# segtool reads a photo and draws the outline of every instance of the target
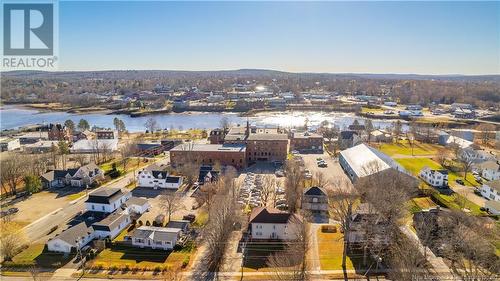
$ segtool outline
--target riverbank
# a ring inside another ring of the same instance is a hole
[[[59,103],[5,103],[1,106],[6,106],[8,105],[18,107],[18,108],[33,109],[37,110],[41,112],[61,112],[78,114],[91,113],[110,113],[113,111],[106,108],[98,107],[73,107]]]
[[[353,123],[355,119],[361,119],[351,112],[336,112],[293,110],[289,111],[278,110],[274,111],[267,111],[253,112],[252,116],[242,116],[238,113],[230,112],[191,112],[159,114],[152,116],[156,121],[160,129],[178,129],[182,130],[191,128],[208,129],[218,128],[223,117],[233,124],[243,124],[248,120],[253,124],[260,126],[275,126],[291,128],[303,126],[306,121],[306,119],[310,127],[319,126],[321,122],[326,121],[340,128],[344,128]],[[110,128],[114,128],[113,119],[118,118],[124,122],[129,132],[141,132],[145,131],[145,124],[151,116],[147,116],[131,117],[130,115],[109,113],[110,112],[84,113],[74,113],[50,111],[43,111],[26,107],[20,107],[16,105],[5,105],[0,112],[2,120],[0,130],[16,129],[22,127],[38,124],[58,123],[62,123],[66,120],[72,120],[76,124],[82,119],[87,120],[91,126]],[[377,120],[373,120],[374,126],[382,128],[391,127],[394,121]]]

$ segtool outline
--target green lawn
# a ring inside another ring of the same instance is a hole
[[[480,206],[470,201],[461,195],[456,193],[454,193],[451,195],[440,194],[440,193],[436,191],[432,193],[432,197],[435,201],[440,203],[448,208],[460,210],[461,206],[465,206],[465,208],[470,210],[472,214],[477,216],[482,215],[486,215],[486,213],[480,210]]]
[[[191,255],[194,251],[194,246],[190,245],[181,250],[168,251],[143,248],[138,248],[130,246],[118,245],[112,245],[111,248],[104,249],[92,262],[93,267],[112,268],[123,268],[127,266],[131,268],[135,267],[146,268],[149,270],[173,268],[180,268],[185,260],[189,261]]]
[[[417,207],[422,210],[423,209],[428,209],[437,207],[437,206],[432,200],[430,197],[421,197],[417,198],[413,198],[412,200],[416,207]]]
[[[317,236],[319,252],[320,266],[322,270],[342,270],[342,259],[344,243],[343,242],[343,234],[339,232],[334,233],[330,233],[322,232],[320,227],[317,232]],[[346,262],[346,269],[349,270],[355,269],[353,263],[350,257],[347,255]]]
[[[412,149],[408,141],[400,141],[397,143],[382,144],[377,148],[384,153],[390,156],[397,155],[405,155],[412,156]],[[433,155],[437,153],[441,146],[433,144],[427,144],[415,142],[413,149],[413,156],[428,155]]]
[[[66,197],[69,201],[72,201],[82,197],[86,195],[86,191],[85,190],[77,193],[71,194]]]
[[[149,163],[143,162],[141,158],[134,157],[129,159],[126,165],[126,169],[124,170],[123,162],[120,160],[112,160],[104,163],[100,165],[100,167],[105,173],[111,171],[113,166],[113,163],[116,163],[116,168],[121,172],[129,172],[137,168],[145,165]]]
[[[57,268],[62,266],[72,259],[72,255],[66,257],[62,254],[52,252],[44,251],[44,244],[39,243],[35,244],[31,244],[29,247],[13,257],[11,265],[19,267],[28,267],[32,265],[37,265],[38,267],[49,268]]]
[[[195,220],[193,224],[195,226],[203,226],[207,223],[208,219],[208,212],[203,210],[199,210],[201,211],[197,213],[196,216]]]
[[[394,159],[400,164],[407,170],[413,174],[417,176],[422,168],[426,166],[432,169],[445,169],[441,165],[429,158],[399,158],[401,159]],[[448,170],[448,177],[449,177],[448,181],[451,186],[456,184],[455,179],[463,179],[463,173],[459,173],[453,172]],[[481,185],[475,181],[472,173],[467,173],[467,181],[464,181],[465,185],[473,187]]]

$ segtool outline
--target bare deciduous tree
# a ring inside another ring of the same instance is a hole
[[[467,156],[467,155],[464,150],[459,149],[458,155],[457,159],[460,163],[462,165],[462,169],[464,173],[464,180],[467,180],[467,173],[470,171],[473,164],[473,162],[471,158]]]
[[[387,263],[391,270],[387,273],[392,280],[430,280],[430,273],[428,268],[426,259],[419,250],[419,246],[415,241],[411,240],[400,233],[393,235],[392,241],[387,256]]]
[[[316,172],[313,177],[312,181],[312,185],[314,186],[318,186],[319,187],[324,188],[329,184],[329,180],[328,180],[323,172]]]
[[[310,249],[311,244],[309,239],[310,235],[310,231],[307,224],[301,219],[295,215],[290,218],[289,225],[289,232],[290,238],[286,243],[284,251],[279,251],[269,256],[267,260],[267,266],[271,268],[273,280],[306,280],[310,279],[308,268],[308,262],[307,255]]]
[[[302,170],[298,163],[293,160],[288,160],[285,165],[285,172],[286,176],[285,183],[285,195],[287,202],[289,206],[289,210],[293,213],[297,210],[301,197],[304,185],[303,174]]]
[[[444,167],[446,166],[446,164],[448,156],[448,150],[445,148],[440,148],[436,153],[436,159],[441,166]]]
[[[217,193],[221,183],[220,181],[216,181],[218,182],[214,182],[206,183],[200,187],[199,191],[196,197],[199,206],[206,205],[209,213],[210,214],[211,209],[213,201],[214,201],[216,193]]]
[[[274,199],[276,184],[276,180],[274,176],[267,175],[263,177],[262,183],[261,198],[264,206],[268,205],[270,199]],[[276,200],[273,200],[273,204],[274,202]]]
[[[350,242],[349,240],[351,228],[351,222],[353,211],[353,207],[355,203],[359,198],[357,192],[345,181],[340,181],[334,184],[335,188],[336,187],[335,191],[331,191],[328,193],[329,201],[329,210],[331,214],[331,217],[338,221],[343,233],[344,246],[342,258],[342,267],[344,271],[344,276],[347,277],[346,266],[346,261],[348,246]]]
[[[120,153],[121,159],[123,166],[123,170],[126,171],[126,167],[132,156],[136,155],[137,151],[137,146],[135,143],[127,142],[120,148]]]
[[[494,236],[491,240],[486,239],[490,236],[490,231],[475,218],[459,211],[453,211],[442,217],[441,224],[441,243],[443,243],[443,253],[445,257],[451,261],[451,268],[456,275],[460,276],[461,279],[466,281],[485,280],[496,280],[500,271],[500,259],[495,254],[495,249],[491,241],[495,241],[498,236]]]
[[[236,193],[233,197],[230,188],[221,184],[214,198],[214,203],[218,207],[210,209],[209,216],[209,220],[203,231],[203,238],[206,248],[203,254],[204,256],[194,270],[194,280],[201,280],[218,279],[218,274],[225,258],[226,248],[228,243],[223,242],[228,240],[236,224],[242,221],[241,214],[236,204]],[[218,181],[222,183],[229,180],[222,179]]]
[[[182,206],[182,198],[180,194],[176,192],[171,192],[165,191],[161,196],[160,198],[161,202],[161,209],[166,213],[168,217],[168,221],[172,220],[171,219],[171,215],[176,211]]]
[[[11,194],[16,196],[17,190],[17,184],[20,179],[24,175],[24,171],[23,161],[19,161],[18,156],[10,155],[5,157],[1,164],[1,169],[0,169],[2,185],[8,186]]]
[[[80,166],[84,166],[84,165],[88,164],[89,160],[87,155],[85,154],[77,153],[79,154],[74,154],[73,157],[74,161]]]
[[[23,231],[21,226],[14,222],[2,222],[2,235],[0,235],[0,253],[5,261],[9,261],[17,254],[18,250],[22,247],[26,240],[25,235]]]
[[[158,125],[157,121],[153,117],[149,117],[145,123],[144,125],[148,131],[148,132],[152,134],[158,129]]]

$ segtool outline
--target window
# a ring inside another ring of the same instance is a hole
[[[105,206],[102,206],[102,211],[105,211]]]
[[[92,204],[91,207],[92,210],[95,210],[95,205]]]
[[[158,245],[162,245],[162,242],[160,241],[156,241],[155,244]]]

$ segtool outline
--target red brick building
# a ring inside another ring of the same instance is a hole
[[[257,161],[276,161],[283,162],[286,160],[289,149],[289,142],[287,134],[273,134],[259,133],[257,134],[251,134],[247,137],[246,141],[247,149],[247,162],[249,163]]]
[[[176,146],[170,150],[170,160],[173,167],[181,166],[186,162],[193,162],[198,164],[211,165],[218,163],[224,166],[232,166],[238,169],[246,167],[246,149],[245,145],[231,144],[198,144],[187,143]]]
[[[66,141],[70,141],[72,140],[72,136],[70,130],[65,126],[61,124],[52,124],[52,123],[48,125],[48,139],[50,140],[57,141],[55,140],[60,141],[64,140]]]
[[[224,130],[222,129],[214,129],[210,131],[209,138],[210,144],[223,144],[224,142],[224,138],[226,134]]]
[[[323,138],[321,135],[313,133],[306,132],[304,133],[292,133],[290,141],[290,150],[305,151],[309,151],[309,152],[313,151],[322,152],[323,150]]]
[[[118,132],[114,130],[97,130],[95,131],[96,139],[118,139]]]

